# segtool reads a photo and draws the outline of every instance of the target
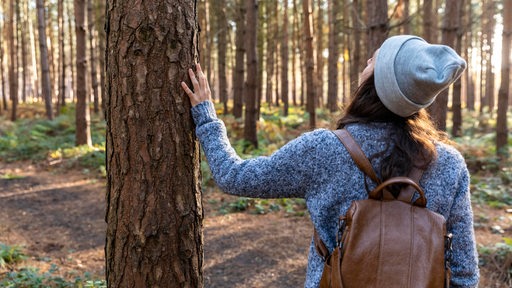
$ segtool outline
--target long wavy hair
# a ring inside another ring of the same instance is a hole
[[[378,97],[374,82],[373,74],[358,87],[352,101],[346,109],[344,115],[337,122],[338,130],[351,123],[365,123],[380,122],[392,124],[397,129],[393,129],[395,133],[389,139],[392,148],[391,153],[386,153],[381,162],[380,175],[383,181],[392,177],[401,176],[407,176],[414,165],[420,169],[426,169],[431,162],[437,157],[435,142],[449,142],[445,133],[438,130],[433,123],[427,111],[423,109],[408,117],[402,117],[392,112],[384,106]],[[379,155],[372,155],[370,159],[374,157]]]

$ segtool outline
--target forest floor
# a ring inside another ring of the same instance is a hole
[[[96,279],[104,279],[104,245],[106,224],[104,220],[105,202],[105,181],[75,169],[51,169],[24,162],[0,163],[0,243],[23,246],[25,254],[29,256],[20,266],[27,267],[36,267],[45,272],[53,264],[58,267],[58,274],[71,278],[89,273]],[[204,193],[203,203],[205,212],[204,233],[204,267],[205,287],[302,287],[305,276],[308,248],[311,239],[312,227],[307,216],[291,216],[283,211],[260,214],[245,212],[224,214],[219,212],[219,204],[236,200],[213,189],[207,189]],[[512,215],[505,210],[475,205],[476,234],[479,245],[491,245],[502,241],[502,237],[512,237]],[[497,280],[501,268],[489,263],[481,269],[482,279],[480,287],[509,287],[505,282]],[[502,226],[502,231],[497,233],[493,226]],[[7,271],[0,270],[0,276]]]

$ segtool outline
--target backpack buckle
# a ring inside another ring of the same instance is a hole
[[[449,265],[452,254],[452,246],[453,234],[451,233],[447,233],[449,234],[445,235],[445,268],[449,268]]]

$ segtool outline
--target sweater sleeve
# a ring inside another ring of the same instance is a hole
[[[469,173],[465,165],[459,177],[458,189],[453,202],[447,224],[447,228],[448,232],[453,234],[452,248],[453,247],[450,265],[452,274],[450,287],[477,287],[479,279],[478,257],[475,245],[475,238],[473,224],[473,215],[470,198],[469,179]]]
[[[310,178],[311,169],[306,169],[305,164],[307,160],[308,150],[314,149],[308,140],[308,136],[304,135],[288,143],[270,156],[262,156],[244,160],[238,156],[229,141],[224,123],[217,118],[212,101],[205,101],[192,108],[192,113],[196,126],[196,132],[203,149],[214,179],[219,187],[226,193],[242,196],[264,198],[273,198],[296,197],[305,198],[306,188],[305,184]]]

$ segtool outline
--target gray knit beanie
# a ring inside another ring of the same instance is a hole
[[[432,104],[439,93],[458,79],[466,67],[466,62],[450,47],[443,45],[434,45],[428,43],[420,37],[407,35],[389,37],[380,47],[375,60],[374,75],[376,91],[380,99],[389,110],[402,117],[407,117]]]

